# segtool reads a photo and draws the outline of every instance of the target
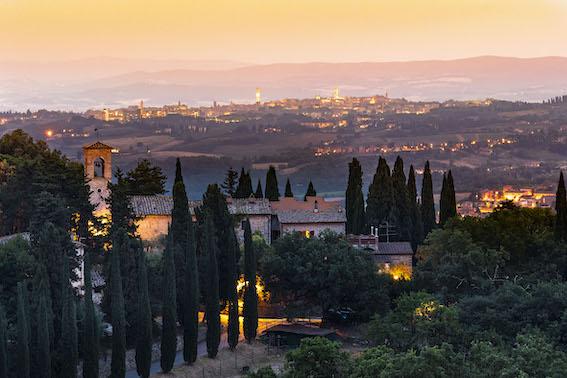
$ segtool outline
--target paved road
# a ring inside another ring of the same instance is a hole
[[[258,321],[258,334],[259,334],[269,327],[285,322],[285,319],[276,319],[260,318]],[[203,357],[207,355],[206,340],[204,340],[198,343],[198,356]],[[184,364],[183,352],[182,350],[177,352],[174,364],[175,368]],[[159,360],[152,362],[150,373],[153,374],[161,372],[160,361]],[[219,347],[219,350],[228,347],[227,337],[227,333],[224,331],[221,335],[221,339]],[[139,378],[135,368],[126,372],[125,378]],[[242,325],[242,317],[240,317],[240,341],[244,340]],[[227,329],[223,326],[223,330]]]

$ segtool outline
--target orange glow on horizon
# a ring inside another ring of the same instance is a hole
[[[174,0],[152,1],[126,0],[52,0],[0,0],[0,38],[3,42],[2,60],[61,60],[100,56],[164,59],[221,59],[254,63],[312,61],[352,61],[448,58],[488,55],[527,56],[567,55],[567,46],[563,39],[567,32],[567,2],[559,0],[430,0],[399,0],[394,2],[367,0],[340,1],[336,0],[274,0],[269,2],[258,0],[230,1],[226,0],[188,1]]]

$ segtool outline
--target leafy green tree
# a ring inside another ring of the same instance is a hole
[[[206,290],[205,299],[207,324],[206,341],[208,358],[215,358],[218,352],[218,348],[220,343],[220,319],[219,296],[219,285],[218,266],[216,257],[217,251],[217,246],[215,242],[215,228],[211,213],[206,210],[204,218],[204,226],[203,239],[202,243],[206,254]]]
[[[304,200],[307,201],[307,197],[315,197],[317,194],[313,184],[311,180],[308,185],[308,187],[306,193],[304,197]]]
[[[280,195],[276,173],[275,167],[270,166],[267,172],[266,178],[265,197],[266,198],[271,201],[279,201]]]
[[[78,335],[76,313],[76,307],[71,285],[68,274],[68,263],[65,258],[61,273],[64,279],[61,296],[63,299],[61,317],[61,332],[60,341],[61,367],[60,376],[68,378],[77,377],[78,349]]]
[[[186,251],[184,290],[184,346],[183,353],[185,362],[191,364],[195,362],[197,357],[198,335],[198,331],[199,295],[199,275],[196,252],[196,245],[194,225],[190,217],[188,224],[188,241]]]
[[[555,209],[556,213],[555,232],[557,237],[561,240],[567,241],[567,194],[564,181],[563,172],[560,172],[560,175],[556,195]]]
[[[174,245],[173,236],[170,229],[168,237],[167,244],[163,255],[164,265],[162,282],[163,290],[162,320],[161,355],[160,364],[161,368],[164,373],[168,373],[173,368],[177,347],[177,336],[176,331],[177,327],[176,296],[175,268],[174,255],[176,253],[175,249],[181,247]]]
[[[260,199],[264,198],[264,195],[262,189],[261,182],[262,181],[258,180],[257,187],[254,196],[256,197],[254,198]]]
[[[409,199],[410,211],[410,215],[412,227],[411,238],[412,246],[414,253],[417,251],[417,247],[423,240],[423,224],[421,216],[420,205],[417,200],[417,191],[416,187],[415,172],[412,164],[408,176],[408,183],[407,183]]]
[[[138,278],[139,282],[138,287],[139,291],[138,300],[136,328],[137,332],[136,345],[135,351],[136,369],[139,376],[145,378],[149,377],[152,360],[152,346],[153,342],[152,333],[152,318],[148,287],[147,268],[144,253],[138,254]]]
[[[293,194],[290,181],[289,178],[288,178],[286,182],[285,191],[284,197],[291,198],[295,197],[293,195]]]
[[[166,177],[163,173],[160,167],[153,165],[148,159],[144,159],[137,163],[136,167],[127,173],[126,178],[128,185],[128,194],[133,195],[152,195],[165,193],[165,189]]]
[[[26,295],[24,293],[25,289],[24,282],[20,282],[17,287],[18,295],[17,324],[17,345],[16,364],[18,377],[26,378],[30,378],[30,361],[29,330],[30,329],[29,322],[29,316],[26,310],[28,305],[25,302]]]
[[[411,214],[410,201],[406,179],[404,171],[403,160],[398,156],[395,163],[391,178],[394,203],[393,210],[393,220],[395,223],[399,240],[406,241],[412,240],[411,233],[412,233],[413,225],[411,221]]]
[[[111,255],[111,273],[110,277],[112,294],[112,327],[113,329],[112,338],[111,378],[120,378],[124,377],[126,370],[126,363],[125,359],[126,349],[126,324],[121,272],[120,262],[122,250],[127,246],[129,237],[127,233],[123,228],[116,231],[113,239]]]
[[[260,274],[274,302],[285,301],[288,315],[293,315],[292,311],[318,306],[322,309],[324,318],[328,315],[328,310],[334,308],[351,307],[362,320],[382,309],[389,300],[385,296],[382,278],[377,275],[375,266],[368,255],[355,250],[335,233],[325,232],[320,237],[308,239],[299,234],[284,235],[273,243],[273,248],[265,252],[259,265],[261,269]]]
[[[367,229],[371,226],[379,226],[381,223],[390,219],[394,201],[393,196],[392,181],[390,175],[390,169],[385,159],[380,156],[376,172],[374,176],[368,192],[366,214],[366,219]]]
[[[351,368],[351,360],[349,356],[346,352],[342,351],[340,345],[325,338],[319,337],[314,338],[306,338],[302,339],[299,348],[291,351],[286,354],[287,365],[288,367],[287,373],[289,377],[310,377],[314,378],[343,377],[349,376],[349,372]]]
[[[232,197],[236,197],[235,196],[237,185],[239,175],[238,174],[232,167],[230,167],[227,172],[225,176],[225,180],[221,186],[225,195]]]
[[[346,230],[347,234],[361,235],[365,230],[365,211],[364,198],[362,190],[362,168],[359,161],[354,157],[352,161],[349,165],[349,175],[348,184],[345,197],[346,197],[346,213],[347,219]]]
[[[84,253],[84,312],[82,350],[83,348],[83,378],[97,378],[99,374],[99,336],[98,327],[92,295],[92,283],[91,272],[92,268],[91,255],[92,251],[87,247]]]
[[[247,374],[246,378],[277,378],[277,376],[270,366],[266,366],[268,367],[263,367],[258,369],[256,372],[252,372]]]
[[[9,364],[8,357],[8,351],[7,347],[8,343],[7,332],[7,323],[4,310],[0,304],[0,376],[4,377],[8,377],[8,368]]]
[[[459,313],[456,306],[444,306],[433,295],[423,292],[412,292],[401,295],[395,302],[396,306],[393,310],[384,316],[377,316],[371,321],[369,334],[374,341],[379,344],[387,343],[397,350],[405,350],[412,347],[421,348],[433,345],[440,345],[445,342],[451,343],[461,339],[461,328],[459,322]]]
[[[258,321],[258,297],[256,287],[256,282],[257,260],[252,239],[252,234],[249,219],[246,219],[244,234],[244,278],[245,282],[244,289],[243,322],[244,336],[249,343],[254,341],[257,333]]]
[[[432,178],[429,161],[427,161],[425,165],[423,177],[422,181],[421,196],[421,216],[423,224],[423,233],[425,238],[435,227],[436,223],[435,207],[434,200]]]
[[[512,353],[514,360],[514,365],[518,367],[521,371],[525,373],[524,376],[535,377],[559,377],[565,374],[567,370],[567,354],[556,349],[552,343],[541,334],[536,331],[534,332],[519,334],[516,339],[516,344]]]

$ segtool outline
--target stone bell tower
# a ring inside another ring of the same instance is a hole
[[[95,207],[95,215],[102,215],[109,210],[106,201],[110,193],[108,189],[108,184],[112,178],[112,147],[98,141],[94,143],[83,147],[84,162],[85,176],[88,181],[91,190],[90,201]]]

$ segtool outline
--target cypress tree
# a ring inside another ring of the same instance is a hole
[[[417,200],[417,191],[416,187],[415,172],[412,164],[410,167],[407,184],[409,201],[410,211],[410,215],[412,227],[411,234],[411,242],[414,253],[417,251],[417,247],[423,240],[423,225],[421,217],[420,206]]]
[[[258,324],[258,298],[256,288],[256,270],[257,261],[252,240],[252,234],[249,219],[246,219],[244,233],[244,281],[245,279],[244,294],[243,321],[244,335],[249,343],[255,340]]]
[[[267,173],[266,177],[265,198],[271,201],[279,201],[280,195],[275,167],[270,166]]]
[[[37,363],[36,365],[38,376],[46,378],[51,377],[51,339],[49,331],[52,327],[50,325],[51,317],[49,305],[48,293],[45,286],[47,285],[47,278],[45,274],[42,274],[36,295],[39,295],[39,302],[37,310],[37,332],[36,359]]]
[[[423,177],[422,181],[421,196],[421,217],[423,224],[423,234],[424,238],[431,232],[436,225],[436,220],[434,199],[432,179],[429,160],[425,165]]]
[[[239,320],[238,307],[237,282],[237,278],[238,274],[237,269],[236,251],[239,247],[235,233],[229,233],[230,237],[230,243],[232,244],[231,253],[229,257],[229,273],[230,279],[228,283],[230,285],[228,303],[228,322],[227,337],[229,346],[231,350],[235,349],[238,343],[239,335]]]
[[[288,178],[286,182],[285,191],[285,192],[284,196],[289,198],[293,198],[293,194],[289,178]]]
[[[393,205],[393,201],[392,184],[390,174],[390,169],[385,159],[380,156],[377,168],[372,182],[369,187],[366,212],[366,219],[367,229],[371,226],[379,226],[381,223],[390,219]]]
[[[441,193],[440,204],[440,209],[439,224],[442,226],[450,219],[457,215],[456,208],[456,203],[454,185],[451,171],[449,170],[448,174],[443,176],[443,181]]]
[[[264,198],[264,197],[261,184],[261,180],[258,180],[257,187],[255,193],[255,198],[260,199]]]
[[[62,276],[65,277],[61,296],[63,300],[62,306],[61,321],[60,351],[62,356],[61,363],[60,377],[71,378],[77,376],[78,348],[78,335],[76,319],[76,308],[68,273],[68,263],[66,258],[62,270]]]
[[[352,161],[349,165],[349,175],[348,184],[345,197],[346,197],[346,211],[347,221],[346,230],[347,234],[361,235],[364,231],[365,225],[365,217],[364,198],[362,190],[362,168],[359,161],[354,157]]]
[[[565,185],[564,180],[563,172],[560,172],[559,182],[557,187],[555,207],[556,214],[555,231],[557,238],[561,240],[567,241],[567,197]]]
[[[174,364],[177,346],[177,339],[176,330],[177,326],[176,311],[176,294],[175,271],[174,253],[176,253],[175,249],[180,247],[175,245],[172,238],[171,229],[168,237],[167,244],[163,256],[163,273],[162,280],[163,292],[162,315],[162,328],[160,365],[163,372],[166,373],[170,372]]]
[[[205,215],[204,224],[205,228],[203,236],[204,238],[203,243],[206,253],[206,288],[205,301],[206,307],[207,329],[206,337],[207,353],[209,358],[215,358],[218,352],[218,348],[220,343],[220,319],[219,296],[219,283],[218,268],[216,256],[215,229],[211,214],[207,212]]]
[[[188,242],[188,237],[187,233],[188,227],[191,217],[184,183],[182,179],[174,184],[173,193],[173,198],[174,204],[172,212],[172,219],[170,232],[172,238],[171,242],[173,243],[175,270],[174,277],[176,285],[177,301],[176,305],[177,317],[183,325],[183,297],[185,270],[185,252]]]
[[[9,364],[8,360],[7,341],[7,323],[4,310],[0,304],[0,377],[8,377],[8,368]]]
[[[199,289],[199,277],[196,251],[195,232],[191,217],[188,223],[188,240],[186,252],[186,261],[185,278],[184,282],[185,286],[183,292],[185,297],[184,300],[184,346],[183,353],[185,362],[191,364],[195,362],[197,357],[198,335]]]
[[[23,282],[18,282],[17,287],[17,291],[18,295],[17,300],[17,332],[16,373],[19,378],[30,378],[30,357],[29,334],[29,323],[28,314],[26,310],[27,306],[25,303],[25,297],[24,290],[26,290]]]
[[[227,172],[223,183],[221,186],[223,190],[225,195],[232,197],[235,197],[238,179],[239,177],[237,172],[231,167],[230,167]]]
[[[242,168],[237,188],[234,197],[237,198],[249,198],[253,193],[252,183],[251,179],[250,172],[245,172],[243,168]]]
[[[219,293],[221,300],[226,301],[230,299],[230,295],[232,288],[233,273],[232,272],[232,264],[233,242],[236,238],[235,234],[233,218],[228,210],[226,199],[220,191],[218,185],[214,184],[208,186],[207,191],[203,198],[203,209],[209,210],[212,221],[214,225],[216,250],[216,258],[218,266],[219,288]],[[239,261],[239,251],[237,251],[236,261]]]
[[[83,378],[97,378],[99,375],[99,337],[98,326],[92,296],[92,286],[91,271],[92,267],[91,258],[91,251],[87,248],[84,253],[84,300],[85,312],[83,328]]]
[[[153,342],[152,333],[152,318],[148,287],[147,269],[144,253],[138,253],[138,277],[139,283],[138,287],[139,291],[138,296],[138,306],[136,327],[137,333],[135,354],[136,368],[138,375],[143,378],[149,377],[152,360],[152,346]]]
[[[408,193],[406,177],[404,171],[403,161],[399,155],[396,160],[392,174],[392,185],[394,202],[393,213],[393,218],[398,234],[399,240],[406,241],[411,241],[411,236],[412,226],[410,214],[409,193]]]
[[[308,187],[306,193],[304,197],[304,201],[308,200],[307,199],[307,197],[315,197],[317,194],[314,188],[312,181],[310,181],[308,185]]]
[[[112,327],[113,328],[112,343],[111,377],[120,378],[124,377],[126,369],[125,355],[126,353],[126,339],[124,299],[122,285],[122,281],[120,265],[120,255],[128,242],[128,233],[123,229],[118,229],[114,237],[111,254],[111,273],[110,277],[111,283],[111,291]]]
[[[178,157],[176,160],[176,166],[175,175],[174,184],[178,182],[182,182],[183,180],[181,165],[180,160]]]

